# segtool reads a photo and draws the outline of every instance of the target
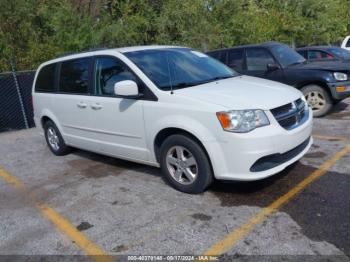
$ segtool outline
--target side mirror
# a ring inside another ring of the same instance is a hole
[[[115,95],[133,99],[138,98],[140,97],[137,84],[136,83],[136,82],[129,80],[123,80],[125,81],[120,81],[114,84],[114,91]]]
[[[275,63],[270,63],[268,64],[267,65],[267,71],[274,71],[279,69],[279,66]]]

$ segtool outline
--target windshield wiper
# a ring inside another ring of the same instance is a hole
[[[179,89],[188,87],[197,85],[197,83],[183,82],[179,83],[178,83],[171,86],[166,86],[161,88],[163,89],[167,89],[165,90],[170,89],[168,90],[173,89]]]
[[[231,75],[229,76],[224,76],[216,77],[200,82],[197,83],[197,85],[203,84],[219,80],[221,80],[234,77],[237,75]]]
[[[230,76],[222,76],[209,79],[205,80],[206,81],[192,82],[182,82],[175,84],[171,86],[167,86],[161,88],[165,89],[178,89],[185,88],[189,87],[203,84],[219,80],[230,78],[236,76],[234,75]]]

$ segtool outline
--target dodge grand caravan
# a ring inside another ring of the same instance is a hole
[[[247,181],[262,179],[277,173],[298,160],[308,151],[312,142],[312,113],[300,91],[280,83],[238,74],[216,60],[200,52],[188,48],[165,46],[146,46],[93,51],[65,56],[44,63],[38,68],[33,86],[34,119],[37,126],[42,127],[49,148],[55,156],[67,154],[74,147],[106,155],[159,167],[167,181],[178,190],[189,193],[199,193],[205,190],[214,179],[236,180]]]

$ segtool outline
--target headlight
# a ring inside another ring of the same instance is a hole
[[[304,103],[305,108],[308,108],[308,103],[304,95],[303,96],[302,94],[301,99]]]
[[[243,133],[248,132],[258,127],[269,125],[270,123],[264,111],[260,110],[231,110],[233,111],[222,112],[218,112],[217,115],[219,121],[224,130],[232,132]]]
[[[306,97],[305,98],[304,94],[302,94],[301,99],[302,101],[307,102]]]
[[[348,78],[347,74],[339,72],[335,72],[334,74],[334,78],[339,81],[344,81],[348,80]]]

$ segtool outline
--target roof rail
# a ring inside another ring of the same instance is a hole
[[[106,47],[99,47],[97,48],[93,48],[85,50],[78,52],[66,52],[61,54],[56,57],[57,58],[59,58],[75,54],[79,54],[84,53],[96,51],[105,50],[110,49]]]

